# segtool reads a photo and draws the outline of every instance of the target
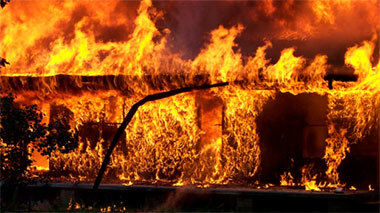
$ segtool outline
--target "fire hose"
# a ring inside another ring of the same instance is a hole
[[[145,97],[133,105],[124,119],[117,131],[108,149],[101,166],[94,184],[93,189],[97,190],[101,182],[106,169],[108,164],[110,160],[111,155],[119,140],[125,131],[126,128],[130,122],[140,106],[141,106],[148,102],[166,98],[172,96],[182,93],[188,92],[196,90],[203,90],[217,87],[221,87],[229,85],[229,82],[218,83],[214,84],[197,86],[191,87],[187,87],[159,93],[149,95]]]

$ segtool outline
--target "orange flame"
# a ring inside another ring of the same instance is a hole
[[[170,29],[158,29],[158,20],[164,18],[164,13],[156,10],[150,0],[142,0],[137,8],[128,4],[127,15],[117,11],[120,1],[98,2],[96,6],[79,2],[12,2],[1,11],[0,56],[7,58],[11,65],[0,69],[1,78],[20,76],[20,90],[17,101],[21,103],[37,103],[47,115],[46,123],[55,106],[62,106],[73,112],[72,128],[90,132],[87,136],[81,134],[79,148],[74,152],[66,154],[54,153],[49,160],[50,171],[64,171],[81,182],[94,179],[110,142],[109,135],[113,135],[127,110],[140,98],[153,92],[192,85],[225,81],[232,82],[228,87],[209,90],[210,102],[216,102],[212,112],[201,108],[199,94],[193,93],[176,96],[144,105],[139,110],[128,127],[122,142],[112,155],[106,176],[109,181],[123,182],[128,185],[140,181],[154,183],[159,181],[177,185],[193,184],[200,185],[238,183],[253,184],[260,172],[261,156],[260,140],[255,121],[265,105],[277,92],[294,94],[315,93],[328,96],[328,112],[327,119],[328,133],[324,158],[328,167],[325,173],[331,186],[340,184],[338,168],[350,149],[350,144],[357,143],[380,121],[380,63],[373,59],[378,35],[348,48],[345,54],[345,63],[359,77],[357,82],[333,82],[333,89],[329,89],[324,77],[328,74],[332,65],[328,64],[328,56],[322,52],[313,57],[299,56],[296,44],[281,51],[278,61],[272,62],[267,50],[274,47],[273,40],[302,40],[319,37],[326,31],[335,30],[343,35],[347,31],[336,29],[348,17],[344,11],[356,18],[355,7],[373,14],[374,0],[359,6],[357,2],[343,1],[312,1],[304,3],[312,15],[301,14],[294,23],[277,17],[277,2],[265,1],[262,7],[267,17],[274,17],[279,30],[277,35],[264,38],[265,44],[257,48],[254,55],[244,56],[237,40],[247,29],[243,24],[220,25],[210,32],[208,42],[194,59],[183,59],[169,47]],[[301,184],[308,190],[319,191],[321,187],[310,173],[310,168],[303,167]],[[59,78],[60,74],[70,76],[70,87],[79,88],[80,92],[73,93],[59,91]],[[121,80],[86,82],[80,76],[109,76],[118,76]],[[298,185],[289,172],[281,175],[281,185]],[[27,91],[28,80],[22,76],[38,77],[35,91]],[[296,3],[288,0],[282,7],[291,10]],[[105,84],[112,88],[106,91],[98,90],[97,86]],[[5,89],[12,90],[13,85],[1,80]],[[378,24],[359,19],[370,24],[371,28],[378,28]]]

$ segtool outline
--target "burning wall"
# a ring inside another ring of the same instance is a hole
[[[335,186],[341,184],[338,170],[353,144],[358,145],[368,143],[378,145],[380,87],[379,38],[379,7],[377,1],[319,1],[189,2],[112,1],[93,4],[86,2],[22,2],[9,3],[1,12],[0,54],[12,64],[1,68],[2,92],[16,92],[20,103],[37,103],[50,120],[68,116],[70,125],[80,133],[80,146],[74,153],[55,155],[50,159],[50,169],[69,177],[87,181],[95,178],[111,136],[129,108],[142,97],[155,92],[190,86],[229,81],[229,86],[200,93],[193,92],[146,104],[140,108],[112,156],[107,175],[108,180],[126,183],[140,181],[152,183],[159,181],[178,184],[253,184],[270,176],[269,181],[278,181],[280,173],[287,168],[279,161],[301,164],[288,169],[300,173],[297,182],[306,185],[315,179],[309,165],[296,159],[317,158],[321,161],[310,163],[326,165],[317,175],[324,177],[326,183]],[[336,82],[343,75],[357,76],[355,82]],[[207,10],[208,20],[202,10]]]

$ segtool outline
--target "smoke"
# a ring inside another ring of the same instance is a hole
[[[364,40],[368,40],[379,31],[379,5],[377,1],[275,1],[268,0],[264,1],[161,1],[155,2],[154,6],[165,12],[164,18],[159,27],[170,29],[169,47],[175,52],[180,53],[185,58],[194,59],[210,38],[210,32],[222,25],[228,28],[241,23],[245,28],[241,35],[235,41],[244,56],[251,56],[256,49],[264,44],[267,39],[273,43],[273,48],[268,49],[268,57],[272,58],[272,63],[278,60],[281,50],[291,47],[296,47],[295,55],[301,55],[307,58],[313,58],[318,54],[324,54],[328,56],[329,63],[340,65],[344,65],[344,54],[347,49]],[[375,59],[378,54],[378,44],[375,51]]]

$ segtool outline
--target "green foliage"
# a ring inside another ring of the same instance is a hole
[[[49,124],[48,129],[49,134],[46,136],[45,140],[40,141],[38,144],[38,150],[42,155],[46,155],[50,156],[52,152],[57,151],[61,152],[62,153],[68,153],[78,147],[78,141],[77,134],[73,134],[70,129],[70,126],[66,125],[65,126],[62,122],[56,121],[55,120],[54,124]]]
[[[8,182],[19,183],[27,179],[30,175],[28,168],[33,163],[30,159],[31,153],[33,151],[32,147],[36,147],[41,154],[50,156],[51,152],[59,151],[63,153],[67,153],[75,149],[78,145],[76,135],[75,133],[71,131],[69,126],[57,121],[52,124],[46,125],[41,123],[43,118],[43,113],[38,110],[36,105],[24,106],[20,106],[14,102],[15,98],[12,94],[6,96],[0,97],[0,139],[0,147],[1,157],[0,161],[1,171],[1,180]]]

